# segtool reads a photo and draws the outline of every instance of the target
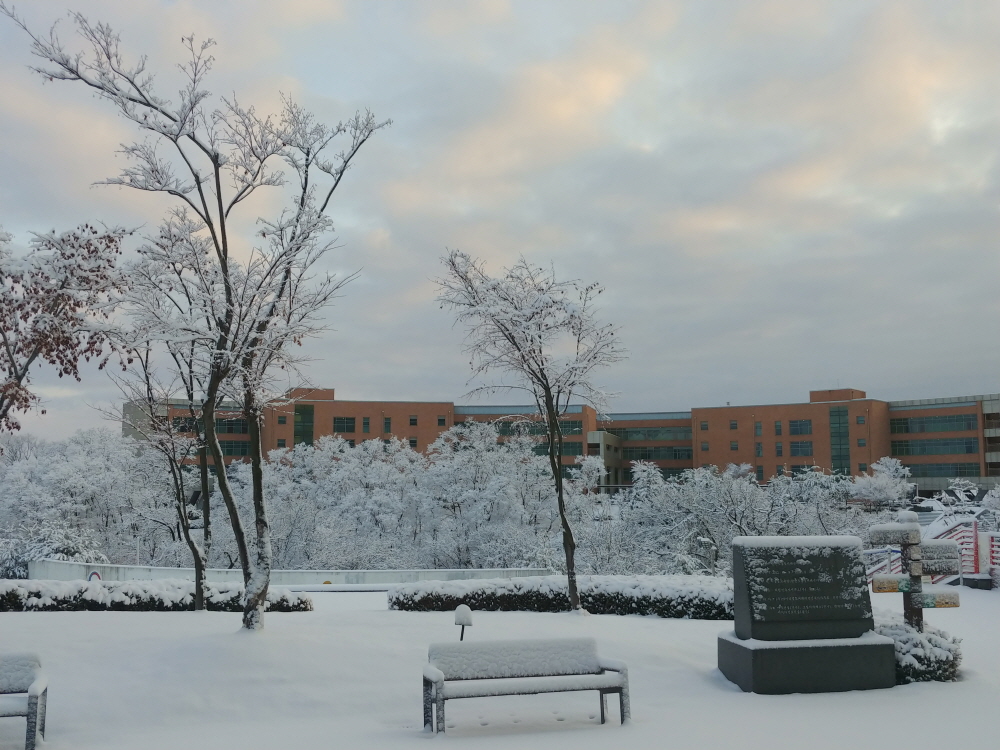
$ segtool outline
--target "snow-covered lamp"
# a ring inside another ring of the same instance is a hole
[[[461,626],[460,641],[464,640],[464,631],[467,626],[472,627],[472,611],[466,604],[460,604],[455,611],[455,624]]]

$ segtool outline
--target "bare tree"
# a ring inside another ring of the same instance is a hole
[[[467,348],[475,376],[498,370],[513,375],[517,383],[482,386],[475,391],[520,390],[529,391],[546,426],[550,465],[560,515],[571,608],[581,608],[576,579],[575,558],[576,544],[567,511],[562,470],[563,436],[560,420],[573,400],[580,399],[602,409],[608,396],[592,382],[594,370],[621,360],[625,356],[613,326],[597,324],[593,308],[596,297],[604,290],[597,284],[581,285],[575,281],[557,281],[553,270],[531,265],[523,258],[495,278],[485,272],[483,263],[459,251],[452,251],[443,259],[447,274],[438,281],[441,305],[455,310],[458,322],[468,325]]]
[[[207,500],[203,505],[204,510],[191,506],[190,497],[201,497],[204,487],[204,476],[195,482],[189,473],[193,459],[203,447],[197,428],[192,429],[191,418],[179,418],[172,415],[169,408],[170,397],[176,390],[176,383],[160,384],[153,360],[151,342],[142,340],[132,340],[125,332],[118,332],[119,348],[132,366],[124,375],[113,377],[125,397],[126,407],[120,416],[124,424],[147,441],[162,458],[169,474],[173,491],[177,526],[192,555],[195,572],[195,610],[205,610],[205,591],[208,549],[211,537],[207,520]],[[203,532],[201,541],[194,532],[196,522]],[[199,467],[204,475],[207,467],[202,462]]]
[[[117,266],[121,241],[127,232],[120,229],[101,230],[85,225],[69,232],[34,234],[28,255],[16,258],[9,246],[11,237],[0,229],[0,367],[3,371],[0,381],[0,432],[19,430],[20,424],[14,415],[30,410],[40,400],[30,389],[31,368],[39,361],[54,367],[60,377],[69,376],[79,380],[79,362],[97,357],[102,368],[106,360],[101,359],[110,326],[108,320],[125,285]]]
[[[87,52],[69,53],[52,27],[47,37],[35,33],[2,1],[0,10],[30,35],[33,53],[44,62],[36,71],[49,80],[73,81],[89,87],[144,133],[144,139],[122,148],[130,164],[106,183],[167,195],[179,202],[164,227],[165,236],[147,254],[153,265],[147,282],[161,285],[157,302],[135,307],[152,339],[193,346],[202,353],[200,412],[206,443],[237,542],[246,588],[244,628],[261,628],[271,565],[270,534],[260,468],[263,458],[260,433],[269,380],[275,368],[294,366],[290,348],[320,330],[318,315],[346,280],[312,278],[316,262],[333,246],[332,223],[325,211],[359,149],[388,121],[378,123],[370,112],[358,113],[345,122],[327,127],[287,97],[279,117],[263,117],[231,97],[214,100],[203,84],[212,67],[211,40],[197,43],[192,35],[183,39],[188,61],[179,66],[185,80],[176,105],[158,93],[144,56],[129,64],[120,52],[120,36],[106,23],[93,24],[80,14],[71,14]],[[216,411],[224,396],[239,401],[249,424],[255,519],[253,555],[234,499],[215,425]],[[272,168],[276,161],[291,173],[289,201],[275,218],[259,218],[261,246],[239,248],[232,221],[235,213],[256,190],[286,185],[284,174]],[[342,150],[331,153],[341,135],[348,141]]]

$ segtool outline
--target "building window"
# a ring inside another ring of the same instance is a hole
[[[857,447],[866,447],[866,439],[864,438],[858,438],[857,441]]]
[[[417,448],[417,444],[418,444],[417,438],[412,437],[408,439],[409,446],[410,448],[415,450]]]
[[[739,447],[738,446],[738,441],[731,441],[730,444],[730,450],[733,451],[738,451]]]
[[[702,441],[701,444],[701,451],[705,452],[709,451],[709,443],[706,441]]]
[[[774,433],[777,437],[782,435],[782,421],[775,421],[774,426]]]
[[[370,417],[362,417],[362,433],[370,433]]]
[[[978,420],[976,414],[963,414],[959,415],[932,416],[907,418],[890,418],[890,433],[896,433],[944,432],[955,431],[973,431],[978,429]]]
[[[775,457],[779,457],[783,456],[783,442],[775,442]]]
[[[802,457],[813,455],[813,441],[790,441],[790,455]]]
[[[812,428],[811,419],[806,419],[802,420],[789,420],[789,435],[808,435],[812,434]]]
[[[776,476],[784,476],[785,470],[783,465],[780,465],[776,467],[775,477]]]
[[[437,419],[437,426],[441,427],[445,427],[446,425],[446,416],[438,416]]]
[[[706,421],[701,421],[700,424],[700,430],[705,431],[709,430],[709,423]]]
[[[856,424],[860,425],[864,425],[866,423],[866,419],[864,415],[860,415],[856,417]]]
[[[349,447],[354,448],[355,446],[355,440],[353,439],[348,439],[347,442],[349,446]]]
[[[285,425],[287,422],[287,417],[284,415],[280,415],[277,419],[277,423],[280,425]]]
[[[282,438],[281,438],[277,440],[277,447],[280,448],[285,448],[286,446],[286,439]]]
[[[754,424],[754,435],[758,437],[762,435],[762,422],[756,421]]]
[[[861,473],[865,473],[868,471],[868,467],[867,463],[859,463],[858,466],[858,472]]]
[[[217,418],[215,422],[216,426],[216,432],[220,434],[248,434],[248,429],[247,420],[244,418]]]
[[[755,457],[763,457],[763,444],[760,442],[755,442]]]
[[[392,433],[391,422],[391,417],[383,417],[383,433]]]
[[[356,429],[356,419],[353,417],[334,417],[333,422],[333,429],[334,433],[355,433]]]
[[[224,441],[219,441],[223,456],[249,456],[249,441],[232,441],[222,440]]]
[[[410,415],[409,418],[409,426],[417,426],[418,421],[417,423],[418,418],[417,415]]]
[[[917,440],[891,440],[891,455],[896,456],[925,455],[974,454],[979,452],[979,443],[978,438],[941,438],[937,439]]]
[[[756,477],[758,482],[764,482],[764,470],[763,466],[756,466]]]
[[[730,420],[729,425],[730,430],[734,430],[738,429],[738,421],[736,420]]]
[[[792,465],[791,470],[792,474],[799,474],[812,471],[814,466],[811,464],[803,464],[801,465]]]

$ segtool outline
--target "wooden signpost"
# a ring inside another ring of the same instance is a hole
[[[874,546],[898,546],[901,550],[903,575],[879,575],[874,577],[872,583],[873,593],[893,593],[900,592],[904,594],[904,618],[907,624],[923,632],[923,609],[930,608],[959,607],[959,592],[923,592],[923,575],[958,575],[961,570],[960,550],[954,540],[921,540],[921,531],[916,512],[910,511],[899,511],[896,522],[872,526],[869,531],[870,541]]]

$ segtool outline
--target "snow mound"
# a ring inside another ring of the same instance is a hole
[[[922,633],[906,624],[901,615],[887,611],[875,610],[875,632],[893,639],[895,643],[896,667],[896,684],[926,681],[954,681],[958,679],[958,671],[962,660],[961,639],[926,624]]]

